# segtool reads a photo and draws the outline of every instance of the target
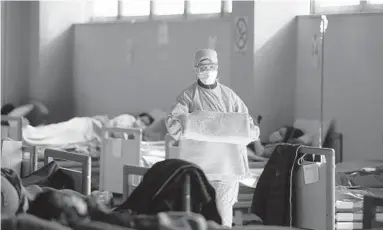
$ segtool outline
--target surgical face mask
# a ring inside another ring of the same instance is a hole
[[[218,71],[204,71],[206,72],[201,72],[197,74],[199,79],[203,84],[208,85],[214,84],[217,78]]]
[[[269,138],[269,142],[272,143],[274,143],[281,142],[283,138],[280,133],[279,131],[277,131],[273,132],[272,134],[270,134]]]

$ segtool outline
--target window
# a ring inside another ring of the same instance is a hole
[[[180,15],[184,13],[184,8],[185,4],[183,0],[157,0],[153,2],[154,4],[154,14],[157,15]]]
[[[383,0],[368,0],[368,3],[373,4],[383,4]]]
[[[383,0],[314,0],[313,2],[312,13],[315,14],[342,13],[358,13],[379,12],[383,12]]]
[[[335,7],[359,5],[360,3],[360,1],[358,0],[324,0],[320,0],[316,3],[321,7]]]
[[[189,0],[189,10],[190,14],[209,14],[220,13],[221,11],[221,7],[222,1],[220,0]]]
[[[98,18],[113,17],[117,17],[118,15],[118,1],[116,0],[94,0],[93,3],[93,17]]]
[[[150,0],[122,0],[121,3],[121,16],[149,16],[150,14]]]
[[[115,20],[124,19],[131,17],[151,16],[154,15],[158,16],[177,15],[191,14],[198,15],[206,15],[210,14],[215,15],[221,13],[221,15],[232,12],[232,8],[233,0],[92,0],[91,3],[93,8],[92,11],[94,21],[102,21],[111,19]],[[188,7],[185,11],[185,6]]]
[[[227,13],[232,13],[232,9],[233,1],[231,0],[227,0],[226,2],[227,6],[226,11],[227,9]]]

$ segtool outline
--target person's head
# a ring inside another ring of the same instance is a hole
[[[269,137],[269,142],[274,143],[287,143],[289,140],[296,139],[304,135],[303,131],[290,126],[285,126],[272,133]]]
[[[150,114],[146,113],[142,113],[138,115],[139,120],[146,126],[150,126],[154,121],[154,119]]]
[[[212,49],[200,49],[202,50],[198,50],[195,54],[195,67],[198,78],[203,84],[210,85],[215,83],[217,78],[218,70],[218,56],[216,51]]]
[[[7,115],[15,109],[15,106],[12,104],[5,104],[1,109],[1,115]]]

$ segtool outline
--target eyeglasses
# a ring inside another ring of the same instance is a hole
[[[201,73],[199,72],[215,71],[218,69],[218,65],[216,64],[201,64],[197,66],[196,65],[197,72]]]

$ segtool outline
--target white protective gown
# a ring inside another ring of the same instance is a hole
[[[195,111],[210,111],[226,113],[227,112],[248,113],[248,109],[244,103],[237,94],[227,87],[219,83],[212,86],[207,86],[197,81],[177,97],[176,102],[166,120],[166,124],[169,134],[177,140],[180,140],[180,147],[181,149],[180,158],[196,164],[201,167],[210,181],[238,181],[249,176],[249,171],[246,148],[244,145],[207,142],[198,141],[187,139],[182,139],[182,128],[180,115],[194,112]],[[259,128],[255,126],[251,117],[249,115],[252,137],[255,140],[259,138]]]

